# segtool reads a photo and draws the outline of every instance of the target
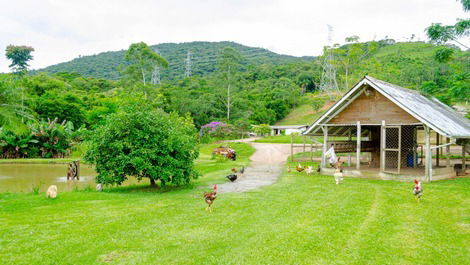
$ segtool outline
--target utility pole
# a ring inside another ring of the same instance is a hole
[[[155,85],[159,84],[161,82],[160,73],[160,69],[157,63],[155,63],[151,78],[151,83]],[[159,50],[156,48],[153,50],[158,54],[160,55]]]
[[[324,93],[338,92],[339,90],[336,78],[336,70],[334,64],[333,44],[332,41],[333,28],[331,25],[327,25],[328,29],[328,45],[324,51],[324,60],[322,64],[323,71],[322,73],[320,85],[320,90]]]
[[[192,72],[191,74],[191,52],[189,51],[187,51],[187,58],[185,60],[186,64],[185,71],[185,75],[184,75],[186,78],[191,76]]]

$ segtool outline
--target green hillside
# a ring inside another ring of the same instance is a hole
[[[285,55],[281,55],[262,48],[249,47],[233,42],[223,41],[225,42],[199,42],[177,43],[165,43],[151,46],[152,49],[156,49],[169,63],[169,68],[161,70],[161,77],[165,80],[174,80],[183,78],[186,64],[187,52],[191,52],[191,66],[193,75],[199,75],[203,76],[214,71],[216,67],[218,54],[224,47],[232,47],[239,51],[245,61],[241,62],[245,65],[258,65],[265,64],[278,65],[306,61],[311,61],[314,57],[297,57]],[[104,52],[96,55],[82,56],[71,61],[57,64],[38,70],[50,73],[65,72],[75,72],[87,77],[101,78],[115,80],[120,78],[119,66],[125,64],[124,55],[126,50]]]
[[[323,94],[317,93],[309,93],[303,97],[301,103],[297,107],[293,108],[287,116],[275,124],[280,125],[297,125],[310,124],[318,118],[321,114],[325,112],[328,107],[335,101],[328,96]]]

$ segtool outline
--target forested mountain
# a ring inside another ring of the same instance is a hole
[[[193,75],[199,75],[203,76],[215,71],[217,63],[217,58],[221,50],[226,47],[231,47],[237,50],[241,55],[243,59],[242,64],[246,66],[266,64],[276,65],[306,61],[311,61],[314,57],[298,57],[278,54],[262,48],[249,47],[233,42],[224,41],[222,42],[201,42],[178,43],[166,43],[150,46],[169,62],[168,68],[161,70],[161,76],[163,80],[176,80],[184,77],[186,63],[187,53],[191,52],[191,69]],[[125,49],[118,51],[114,51],[104,52],[96,55],[82,56],[71,61],[57,64],[39,70],[39,71],[51,73],[64,72],[73,72],[78,73],[83,76],[116,80],[120,78],[120,73],[119,68],[126,63],[124,59]]]

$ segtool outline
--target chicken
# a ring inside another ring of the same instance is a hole
[[[238,172],[236,168],[232,168],[231,170],[233,173],[237,173]]]
[[[335,181],[336,184],[341,184],[343,180],[343,174],[341,169],[340,168],[336,168],[333,177],[334,175]]]
[[[333,175],[335,179],[336,184],[341,184],[343,180],[343,174],[342,161],[341,163],[339,157],[338,160],[333,166],[335,169],[334,175]]]
[[[245,169],[243,165],[239,172],[243,175],[245,171]]]
[[[321,171],[321,166],[319,165],[318,164],[317,173],[320,173]]]
[[[417,202],[419,203],[419,201],[421,197],[423,194],[423,189],[421,185],[421,181],[419,181],[415,179],[414,181],[415,185],[413,189],[413,193],[415,197]]]
[[[300,163],[296,166],[296,170],[299,172],[301,172],[305,170],[305,168],[300,165]]]
[[[206,208],[206,212],[208,209],[211,213],[211,206],[216,198],[217,196],[217,187],[218,186],[214,185],[213,190],[212,192],[205,192],[204,195],[205,202],[209,205]]]
[[[290,173],[291,173],[291,169],[290,164],[287,169],[287,172]]]
[[[232,182],[233,182],[237,179],[237,175],[235,174],[231,174],[225,177],[230,180]]]
[[[313,173],[313,167],[312,166],[308,166],[305,171],[307,175],[309,175]]]

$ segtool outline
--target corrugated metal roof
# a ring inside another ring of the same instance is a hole
[[[434,98],[428,98],[413,90],[408,89],[373,78],[369,76],[365,76],[358,84],[349,91],[334,105],[311,126],[304,134],[308,134],[317,131],[320,124],[328,122],[332,118],[342,109],[354,100],[347,101],[349,97],[353,98],[366,83],[374,88],[390,100],[406,111],[411,115],[424,124],[428,126],[442,135],[453,138],[470,138],[470,121],[445,104]]]

